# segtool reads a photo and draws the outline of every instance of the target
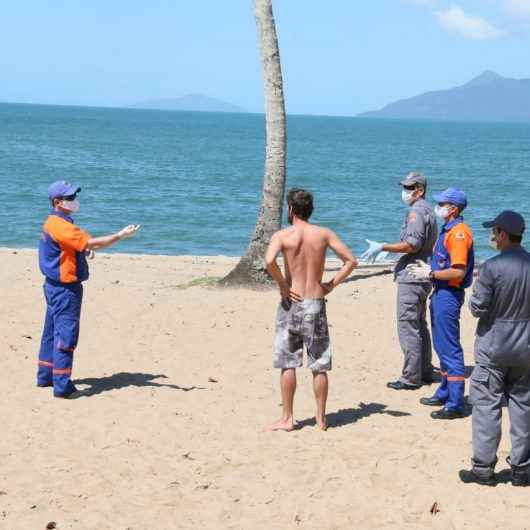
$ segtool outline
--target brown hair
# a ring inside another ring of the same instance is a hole
[[[287,204],[292,209],[292,213],[297,217],[303,220],[309,220],[314,208],[313,203],[313,195],[307,191],[302,189],[292,188],[287,195]]]

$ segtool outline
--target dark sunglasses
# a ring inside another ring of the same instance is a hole
[[[416,189],[416,185],[412,185],[406,186],[407,185],[403,186],[404,189],[408,191],[412,191]]]
[[[63,200],[69,201],[72,201],[76,199],[76,194],[73,195],[65,196],[62,197]]]

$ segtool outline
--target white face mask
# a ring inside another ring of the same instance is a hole
[[[450,216],[450,212],[448,207],[447,206],[441,207],[443,206],[436,205],[435,210],[435,215],[439,218],[444,221]]]
[[[497,251],[499,250],[498,248],[498,244],[495,232],[491,232],[489,240],[489,243],[490,247]]]
[[[72,213],[76,213],[79,210],[80,206],[78,199],[75,199],[71,201],[63,200],[61,203],[61,208],[67,210]]]
[[[409,206],[414,199],[414,190],[410,190],[403,189],[402,192],[402,201]]]

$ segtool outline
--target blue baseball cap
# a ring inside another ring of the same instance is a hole
[[[499,228],[509,234],[517,236],[522,236],[525,230],[525,219],[517,212],[507,210],[500,213],[494,220],[483,223],[483,227],[488,228]]]
[[[56,181],[49,186],[48,191],[48,196],[50,200],[74,195],[82,190],[80,189],[82,188],[67,181]]]
[[[457,206],[462,210],[467,207],[467,195],[461,190],[457,188],[451,187],[442,192],[433,194],[433,197],[436,202],[440,204],[443,203],[448,203]]]

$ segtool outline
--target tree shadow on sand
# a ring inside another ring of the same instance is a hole
[[[366,418],[375,414],[384,414],[396,417],[410,416],[411,414],[406,412],[391,410],[387,410],[387,405],[376,403],[370,403],[366,404],[361,402],[358,408],[354,408],[340,409],[339,411],[332,413],[326,415],[328,426],[328,428],[333,428],[342,427],[356,422],[361,419]],[[301,429],[307,426],[314,426],[316,423],[314,416],[297,422],[295,428],[297,429]]]
[[[131,386],[142,387],[169,388],[186,392],[193,390],[202,390],[205,388],[196,386],[188,387],[182,387],[178,385],[161,383],[154,381],[156,379],[167,379],[167,376],[162,374],[156,375],[152,374],[138,373],[120,372],[107,377],[95,378],[88,378],[78,379],[74,381],[75,384],[86,385],[90,387],[82,391],[84,396],[90,396],[113,390],[117,390]]]

